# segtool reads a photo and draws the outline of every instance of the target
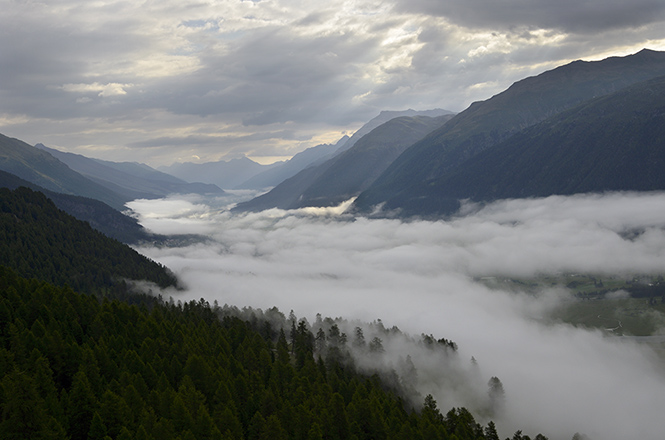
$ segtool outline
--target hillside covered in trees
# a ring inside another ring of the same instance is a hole
[[[0,187],[0,264],[14,269],[27,278],[35,277],[59,285],[67,284],[78,291],[89,292],[113,291],[117,293],[127,290],[126,280],[146,280],[162,287],[175,286],[177,282],[173,274],[160,264],[148,259],[131,248],[94,230],[88,223],[77,220],[59,209],[44,194],[22,187],[12,191]]]
[[[421,412],[407,411],[404,402],[385,389],[378,377],[364,377],[338,363],[313,358],[313,335],[301,324],[291,344],[280,330],[275,341],[246,322],[231,316],[220,318],[207,303],[156,304],[150,309],[117,301],[99,301],[96,297],[77,293],[67,287],[56,287],[44,282],[27,280],[4,268],[0,272],[0,363],[1,438],[131,439],[350,439],[498,439],[493,423],[483,428],[465,408],[453,409],[443,416],[430,395]]]
[[[131,302],[115,299],[114,277],[147,278],[160,285],[174,284],[164,268],[133,254],[130,248],[107,238],[55,208],[43,195],[26,189],[2,192],[2,252],[0,263],[0,439],[64,439],[79,440],[160,439],[400,439],[499,440],[494,423],[482,426],[465,407],[442,412],[430,394],[415,406],[403,397],[409,393],[403,384],[357,370],[347,351],[347,337],[334,325],[315,334],[305,319],[286,317],[275,308],[262,312],[208,304],[205,300],[184,303],[136,296]],[[424,342],[455,356],[456,345],[451,341],[424,336]],[[377,337],[366,344],[367,356],[382,352],[381,341]],[[518,431],[513,439],[530,439]]]

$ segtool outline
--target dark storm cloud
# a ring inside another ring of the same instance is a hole
[[[177,79],[177,84],[169,80],[159,85],[156,94],[165,89],[174,91],[168,95],[154,97],[158,101],[165,98],[164,104],[171,112],[193,114],[204,116],[222,114],[241,115],[243,123],[247,125],[262,125],[295,121],[328,121],[331,115],[330,109],[344,104],[340,100],[349,100],[349,91],[362,82],[361,65],[368,62],[377,43],[373,36],[360,41],[356,36],[340,33],[316,37],[300,36],[279,27],[256,31],[222,53],[204,52],[201,57],[201,69],[184,79]]]
[[[503,0],[499,1],[481,0],[458,1],[454,0],[441,1],[435,0],[400,0],[398,9],[404,11],[418,11],[423,13],[445,17],[453,23],[473,28],[493,29],[530,28],[558,29],[568,32],[587,34],[609,30],[643,26],[660,21],[665,17],[665,3],[657,0],[640,0],[629,2],[622,0],[564,0],[555,2],[546,0]]]

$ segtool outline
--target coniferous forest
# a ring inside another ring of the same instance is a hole
[[[205,301],[181,303],[134,293],[126,280],[146,279],[160,286],[175,286],[176,280],[168,270],[58,210],[45,196],[23,188],[14,191],[0,190],[0,237],[2,244],[0,264],[0,439],[69,439],[73,440],[168,439],[405,439],[494,440],[500,438],[492,421],[482,426],[465,408],[440,409],[430,394],[416,407],[404,398],[405,390],[381,377],[360,372],[346,354],[346,336],[331,332],[315,335],[306,320],[271,309],[271,320],[265,313],[239,312],[237,308],[212,306]],[[442,338],[440,346],[454,354],[457,345]],[[369,350],[380,350],[380,340],[368,343]],[[512,439],[530,439],[518,431]]]

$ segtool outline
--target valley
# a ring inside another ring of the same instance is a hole
[[[172,165],[154,168],[144,163],[99,159],[7,136],[0,134],[0,438],[140,439],[384,439],[497,440],[513,433],[513,440],[589,438],[593,439],[656,438],[663,432],[659,411],[665,404],[665,182],[661,168],[665,160],[665,52],[648,49],[593,61],[573,61],[520,80],[504,90],[457,113],[442,109],[383,111],[356,130],[319,138],[279,132],[293,142],[291,159],[264,166],[239,153],[205,162],[193,151],[184,151]],[[150,142],[133,144],[156,149]]]

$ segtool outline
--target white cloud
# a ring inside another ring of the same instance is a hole
[[[459,344],[461,366],[448,366],[439,378],[423,357],[414,360],[430,379],[420,384],[421,394],[432,393],[443,408],[474,403],[480,389],[451,390],[444,380],[445,374],[464,374],[466,362],[473,355],[479,363],[482,386],[492,375],[501,378],[507,394],[505,416],[498,420],[503,437],[520,428],[533,435],[539,431],[551,438],[568,439],[578,430],[598,439],[659,438],[663,427],[659,412],[665,403],[665,377],[652,352],[645,347],[593,331],[543,320],[567,296],[563,290],[544,290],[535,295],[489,289],[474,279],[488,275],[513,277],[570,271],[602,273],[661,273],[665,263],[665,193],[594,195],[497,202],[448,222],[416,222],[308,215],[304,212],[275,210],[232,216],[225,208],[229,200],[217,199],[213,204],[200,199],[180,203],[170,199],[162,212],[159,201],[133,205],[145,223],[158,232],[173,232],[172,221],[181,221],[178,232],[200,232],[206,224],[209,242],[181,248],[141,248],[142,252],[172,268],[189,288],[185,293],[174,293],[175,299],[207,299],[238,306],[251,306],[266,309],[275,305],[285,312],[291,309],[312,321],[316,313],[372,321],[378,318],[413,335],[424,333],[453,340]],[[623,239],[625,232],[638,234]]]
[[[125,87],[131,87],[131,84],[122,84],[114,83],[102,84],[96,82],[88,84],[66,84],[60,87],[64,91],[83,94],[88,93],[96,93],[98,96],[103,97],[126,95]]]

